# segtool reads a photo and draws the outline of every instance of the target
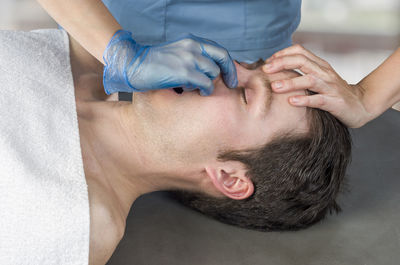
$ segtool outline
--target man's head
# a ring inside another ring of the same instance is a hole
[[[172,90],[163,90],[135,95],[143,98],[133,103],[140,118],[141,130],[140,138],[150,145],[149,150],[153,150],[153,159],[165,164],[165,171],[169,168],[180,169],[183,175],[197,183],[195,189],[180,180],[181,186],[171,186],[171,190],[177,190],[176,195],[186,204],[204,213],[227,223],[260,230],[272,230],[295,229],[305,227],[323,218],[327,212],[338,208],[335,199],[342,185],[346,167],[350,157],[351,144],[347,128],[328,113],[319,110],[291,106],[288,102],[288,97],[297,94],[306,94],[305,90],[282,94],[273,94],[268,83],[275,80],[290,78],[299,74],[291,71],[286,71],[269,75],[262,72],[259,63],[251,65],[236,64],[238,75],[239,85],[237,89],[228,89],[220,77],[214,80],[215,89],[211,96],[201,97],[198,92],[185,92],[179,96]],[[247,102],[242,99],[244,90]]]

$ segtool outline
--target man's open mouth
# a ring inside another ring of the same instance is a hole
[[[176,87],[172,89],[178,94],[182,94],[183,92],[183,91],[182,87]]]
[[[180,95],[184,93],[186,94],[186,95],[195,93],[196,95],[200,95],[200,89],[186,90],[185,90],[181,87],[175,87],[171,89],[175,92],[175,93]]]

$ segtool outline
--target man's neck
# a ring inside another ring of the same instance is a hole
[[[166,165],[161,161],[154,160],[154,151],[148,148],[149,144],[140,133],[135,126],[138,126],[130,102],[77,102],[77,107],[82,153],[86,177],[94,178],[106,188],[109,194],[115,197],[120,204],[123,217],[126,218],[133,203],[140,195],[154,191],[177,188],[192,189],[199,187],[202,178],[199,174],[201,167],[197,168],[188,166],[178,167],[171,162]]]
[[[121,122],[118,114],[122,106],[129,103],[123,102],[77,102],[77,107],[82,155],[86,179],[87,178],[94,180],[101,185],[107,193],[103,195],[112,197],[121,209],[121,215],[126,219],[130,208],[136,198],[146,192],[148,188],[135,178],[138,175],[132,174],[136,171],[136,165],[140,162],[140,158],[135,157],[128,147],[132,145],[124,135],[124,131],[119,128]],[[123,167],[129,164],[129,168]],[[130,161],[125,161],[129,158]]]

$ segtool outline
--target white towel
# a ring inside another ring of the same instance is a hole
[[[0,31],[0,264],[88,264],[90,222],[88,192],[83,167],[75,102],[73,82],[70,65],[68,36],[63,30],[50,29],[27,32]]]

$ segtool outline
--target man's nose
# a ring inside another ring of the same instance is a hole
[[[251,70],[248,69],[241,65],[235,61],[234,62],[237,71],[238,81],[238,86],[245,86],[248,80],[251,75]]]
[[[235,64],[237,74],[238,82],[238,87],[243,86],[247,83],[248,80],[251,75],[251,70],[247,69],[246,68],[235,61],[234,62],[234,66]],[[220,73],[216,78],[212,80],[214,87],[215,88],[219,86],[220,85],[216,85],[220,82],[223,83],[225,87],[227,87],[225,83],[223,81],[222,76]]]

